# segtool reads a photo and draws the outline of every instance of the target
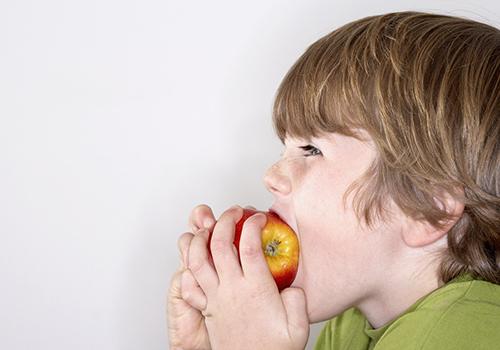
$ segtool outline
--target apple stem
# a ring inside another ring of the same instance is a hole
[[[281,242],[276,240],[273,240],[267,244],[265,250],[265,254],[269,256],[273,256],[277,255],[277,249],[278,247]]]

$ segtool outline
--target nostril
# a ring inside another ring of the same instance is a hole
[[[290,182],[288,178],[282,173],[276,165],[273,165],[267,172],[264,178],[264,182],[266,187],[271,193],[276,194],[288,194],[290,191]]]
[[[270,176],[268,175],[266,175],[263,180],[264,182],[265,187],[270,191],[273,191],[274,187],[271,180],[270,181]]]
[[[276,188],[274,184],[275,179],[275,175],[272,174],[272,168],[270,168],[265,175],[263,180],[266,187],[270,192],[275,192],[276,190]]]
[[[277,193],[279,192],[278,188],[273,185],[269,185],[268,188],[270,192]]]

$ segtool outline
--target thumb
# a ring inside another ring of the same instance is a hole
[[[305,294],[301,288],[292,287],[286,289],[281,292],[281,297],[286,311],[289,331],[290,335],[295,343],[303,342],[304,346],[306,345],[309,334],[309,322]]]

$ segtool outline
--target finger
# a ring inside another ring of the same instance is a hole
[[[200,311],[206,310],[207,299],[205,294],[198,284],[191,271],[186,269],[181,276],[181,294],[183,299],[190,305]]]
[[[194,236],[192,233],[187,232],[183,234],[182,234],[178,240],[177,243],[182,264],[182,268],[187,268],[188,252],[189,247],[190,243]]]
[[[244,207],[246,208],[244,209],[248,209],[255,210],[256,212],[257,209],[255,207],[248,205]]]
[[[202,228],[206,228],[210,231],[212,231],[214,224],[215,226],[216,221],[211,208],[204,204],[202,204],[195,207],[192,211],[190,215],[188,223],[189,229],[191,229],[193,233],[197,231]]]
[[[215,269],[209,259],[208,246],[208,238],[209,232],[205,228],[196,233],[190,243],[188,254],[188,259],[187,266],[206,295],[207,295],[217,287],[219,283],[219,280]]]
[[[169,293],[168,294],[169,301],[172,299],[176,299],[181,297],[181,280],[182,270],[177,270],[173,275],[170,281]]]
[[[210,248],[215,267],[220,280],[231,280],[242,277],[242,271],[240,266],[237,252],[234,243],[236,223],[243,217],[243,209],[238,206],[234,206],[224,212],[219,219],[215,227],[211,237]]]
[[[309,333],[309,322],[306,299],[304,291],[300,288],[287,288],[281,292],[281,297],[286,311],[288,323],[288,328],[290,333],[295,338],[295,342],[300,343],[306,343]]]
[[[267,264],[262,247],[262,230],[266,224],[267,220],[266,216],[260,212],[249,217],[244,223],[239,245],[240,259],[243,272],[246,280],[259,282],[259,284],[266,283],[274,285],[274,280]]]

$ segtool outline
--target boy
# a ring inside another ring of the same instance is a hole
[[[274,126],[285,147],[283,158],[270,168],[263,180],[276,199],[272,207],[299,235],[301,251],[298,274],[292,286],[279,293],[267,269],[260,246],[260,230],[266,222],[262,214],[253,215],[245,224],[240,244],[241,267],[233,247],[234,226],[243,213],[239,206],[224,212],[217,222],[208,206],[196,207],[190,219],[192,233],[185,233],[179,240],[183,266],[173,278],[168,301],[170,341],[172,349],[304,349],[308,336],[309,324],[329,319],[316,343],[316,349],[500,349],[500,172],[500,30],[471,20],[432,14],[404,12],[364,18],[343,26],[312,44],[286,75],[278,91],[273,112]],[[211,250],[214,264],[208,260],[207,237],[212,230]]]

